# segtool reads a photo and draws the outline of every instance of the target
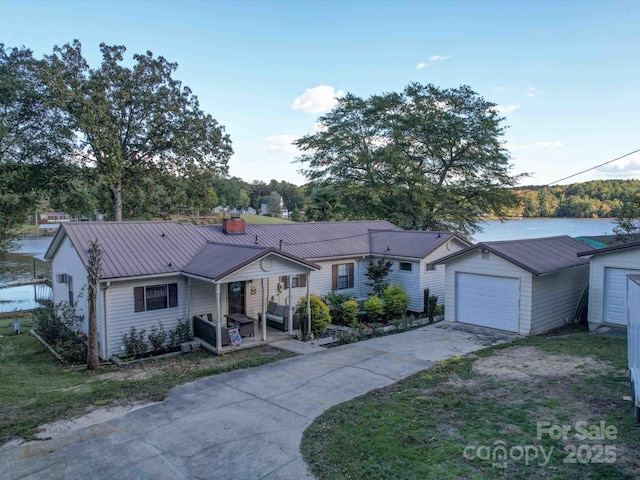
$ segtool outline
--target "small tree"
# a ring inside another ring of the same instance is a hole
[[[343,307],[342,314],[343,323],[352,327],[356,326],[359,322],[358,315],[358,301],[351,299],[345,302]]]
[[[616,224],[612,231],[616,234],[616,241],[622,243],[637,240],[640,233],[640,194],[633,194],[630,198],[626,198],[623,205],[619,216],[614,220]]]
[[[393,285],[385,289],[383,298],[384,302],[384,310],[386,315],[390,318],[395,318],[400,317],[406,313],[410,299],[407,293],[401,285]]]
[[[375,262],[370,261],[365,276],[372,282],[367,282],[366,285],[371,286],[375,295],[381,296],[390,283],[388,279],[393,262],[387,259],[384,255]]]

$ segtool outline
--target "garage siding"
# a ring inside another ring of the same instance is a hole
[[[533,307],[532,312],[533,324],[530,334],[542,333],[562,326],[573,317],[578,302],[587,283],[589,274],[589,266],[580,266],[540,277],[533,276]]]
[[[462,255],[447,262],[445,274],[445,319],[449,321],[456,321],[456,296],[455,279],[458,272],[518,278],[520,279],[519,334],[529,334],[531,329],[532,275],[525,270],[511,263],[492,253],[488,253],[488,258],[483,259],[480,251],[474,250],[467,254]]]
[[[628,250],[614,251],[592,256],[590,262],[590,278],[589,276],[590,289],[588,315],[588,319],[591,330],[604,322],[604,314],[605,268],[615,268],[631,270],[640,274],[640,256],[637,249],[626,249]]]

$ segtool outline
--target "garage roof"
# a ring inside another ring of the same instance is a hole
[[[585,244],[566,235],[564,236],[548,237],[518,240],[482,242],[443,258],[439,260],[436,264],[444,263],[473,251],[486,251],[491,252],[508,261],[538,276],[549,274],[565,269],[589,264],[587,259],[578,257],[578,252],[585,252]]]
[[[621,250],[640,247],[640,241],[634,241],[632,242],[626,243],[595,249],[579,252],[577,256],[589,256]]]

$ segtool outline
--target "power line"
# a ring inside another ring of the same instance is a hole
[[[631,152],[603,163],[571,175],[549,183],[544,186],[550,186],[554,184],[574,177],[590,171],[606,165],[614,162],[636,153],[640,152],[640,148]]]

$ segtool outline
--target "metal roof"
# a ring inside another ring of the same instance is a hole
[[[393,257],[406,257],[423,259],[439,247],[454,238],[458,239],[462,243],[466,245],[471,245],[471,243],[462,237],[451,232],[415,231],[396,230],[390,231],[370,230],[370,250],[371,254],[380,255],[385,255]]]
[[[274,255],[283,257],[315,270],[319,269],[319,266],[288,254],[276,251],[274,248],[254,245],[233,245],[209,242],[204,246],[182,270],[185,273],[214,280],[218,280],[225,277],[247,265],[259,259],[269,255]]]
[[[586,265],[590,262],[586,259],[578,257],[578,253],[584,251],[586,244],[567,236],[557,236],[529,239],[486,242],[482,242],[443,258],[433,263],[445,263],[452,259],[476,250],[487,250],[524,269],[537,276],[545,275],[569,268]]]
[[[640,247],[640,240],[631,242],[600,248],[592,250],[582,251],[577,254],[580,256],[588,256],[611,252],[621,250]]]
[[[131,277],[171,273],[178,273],[205,244],[207,239],[201,230],[193,225],[174,222],[81,222],[62,224],[45,256],[49,260],[67,235],[86,268],[88,257],[90,240],[98,240],[101,248],[103,279]]]
[[[221,226],[201,226],[210,240],[222,243],[241,245],[258,245],[271,247],[304,259],[315,259],[366,255],[370,254],[369,229],[403,231],[398,227],[388,221],[350,221],[348,222],[313,222],[282,224],[247,224],[245,228],[245,234],[237,235],[228,235],[224,233]]]

